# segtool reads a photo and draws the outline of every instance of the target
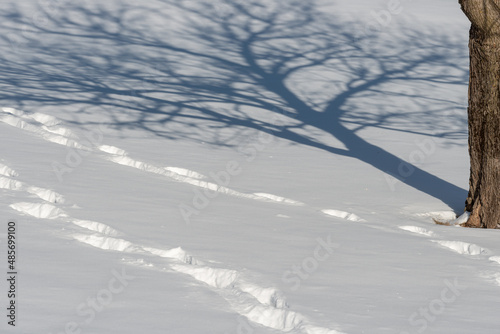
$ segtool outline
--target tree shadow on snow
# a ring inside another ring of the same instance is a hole
[[[60,6],[39,7],[37,14],[26,13],[12,4],[2,14],[2,51],[0,99],[23,108],[37,106],[67,108],[83,116],[96,110],[107,114],[109,126],[145,129],[156,135],[172,139],[202,140],[217,145],[236,146],[243,130],[271,133],[290,142],[323,150],[338,155],[357,159],[385,173],[390,184],[396,178],[409,186],[435,197],[457,210],[461,210],[466,191],[418,167],[418,161],[433,153],[433,138],[457,139],[465,136],[465,115],[452,114],[457,104],[438,92],[454,85],[465,85],[467,81],[463,45],[453,43],[449,37],[434,31],[411,30],[401,26],[398,35],[366,30],[366,23],[342,21],[321,11],[313,1],[263,1],[167,1],[129,7],[119,2],[80,5],[64,1],[56,2]],[[403,132],[422,136],[422,142],[410,148],[405,161],[382,147],[380,139],[370,143],[363,134],[374,129],[388,137],[392,133]],[[82,117],[78,121],[89,125],[93,122]],[[443,126],[436,119],[441,119],[449,125]],[[428,92],[429,87],[435,87],[437,92]]]

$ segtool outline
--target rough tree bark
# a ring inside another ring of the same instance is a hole
[[[465,210],[471,212],[470,218],[464,225],[469,227],[492,228],[500,228],[500,218],[500,78],[500,0],[459,0],[462,10],[471,22],[469,45],[470,57],[469,100],[468,113],[470,169],[469,191]]]

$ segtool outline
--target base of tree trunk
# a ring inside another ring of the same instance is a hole
[[[449,220],[441,220],[438,218],[432,218],[435,224],[439,225],[450,226],[459,226],[468,227],[470,226],[466,226],[471,215],[471,213],[467,211],[465,211],[462,215],[458,216],[457,215],[455,219]]]
[[[480,205],[482,204],[478,203],[475,205],[477,210],[473,210],[467,222],[466,222],[460,225],[464,227],[475,228],[484,228],[487,227],[482,225],[484,225],[481,221],[481,219],[479,215],[479,213],[481,210]]]

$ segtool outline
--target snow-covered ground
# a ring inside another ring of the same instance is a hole
[[[6,277],[0,282],[1,333],[43,334],[78,333],[179,333],[260,333],[328,334],[339,333],[497,333],[500,284],[500,232],[436,225],[432,219],[453,220],[463,209],[468,180],[466,105],[468,73],[468,23],[455,0],[222,1],[198,0],[132,1],[4,0],[0,25],[0,150],[0,269]],[[15,274],[8,274],[8,221],[15,222]],[[15,327],[8,324],[9,302],[15,302]],[[15,296],[8,297],[11,276],[15,278]]]

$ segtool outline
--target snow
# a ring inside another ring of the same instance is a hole
[[[76,220],[72,220],[72,223],[86,229],[100,233],[105,235],[116,236],[120,234],[118,231],[104,224],[97,222],[85,220],[81,220],[75,219]]]
[[[500,251],[498,231],[461,228],[469,213],[463,211],[469,172],[467,142],[468,23],[455,0],[387,1],[357,0],[323,1],[156,1],[62,1],[8,0],[1,15],[0,138],[0,242],[3,253],[0,269],[7,276],[8,222],[16,222],[17,268],[16,327],[7,324],[9,281],[0,280],[1,333],[153,333],[320,334],[497,333],[500,280]],[[453,226],[436,225],[434,220],[446,222]]]
[[[109,237],[107,237],[96,235],[81,235],[77,234],[72,236],[77,240],[83,243],[105,250],[111,250],[115,251],[124,252],[132,251],[135,249],[134,245],[130,242],[126,240]]]
[[[322,210],[322,212],[328,215],[356,222],[364,222],[367,221],[363,219],[356,215],[356,214],[338,210],[326,209],[328,210]]]
[[[17,172],[16,172],[7,166],[3,164],[0,164],[0,174],[3,175],[10,177],[14,177],[18,176]],[[5,180],[5,178],[2,179]]]
[[[37,218],[54,219],[67,216],[64,212],[58,208],[50,204],[44,203],[35,203],[22,202],[16,203],[10,205],[11,208],[18,211],[23,213]]]
[[[477,245],[465,242],[458,241],[436,240],[432,240],[435,242],[446,248],[448,248],[451,250],[460,254],[471,255],[479,255],[485,253],[489,252],[488,251]]]
[[[421,227],[415,226],[399,226],[400,229],[418,234],[420,234],[426,236],[432,236],[436,234],[434,232]]]

